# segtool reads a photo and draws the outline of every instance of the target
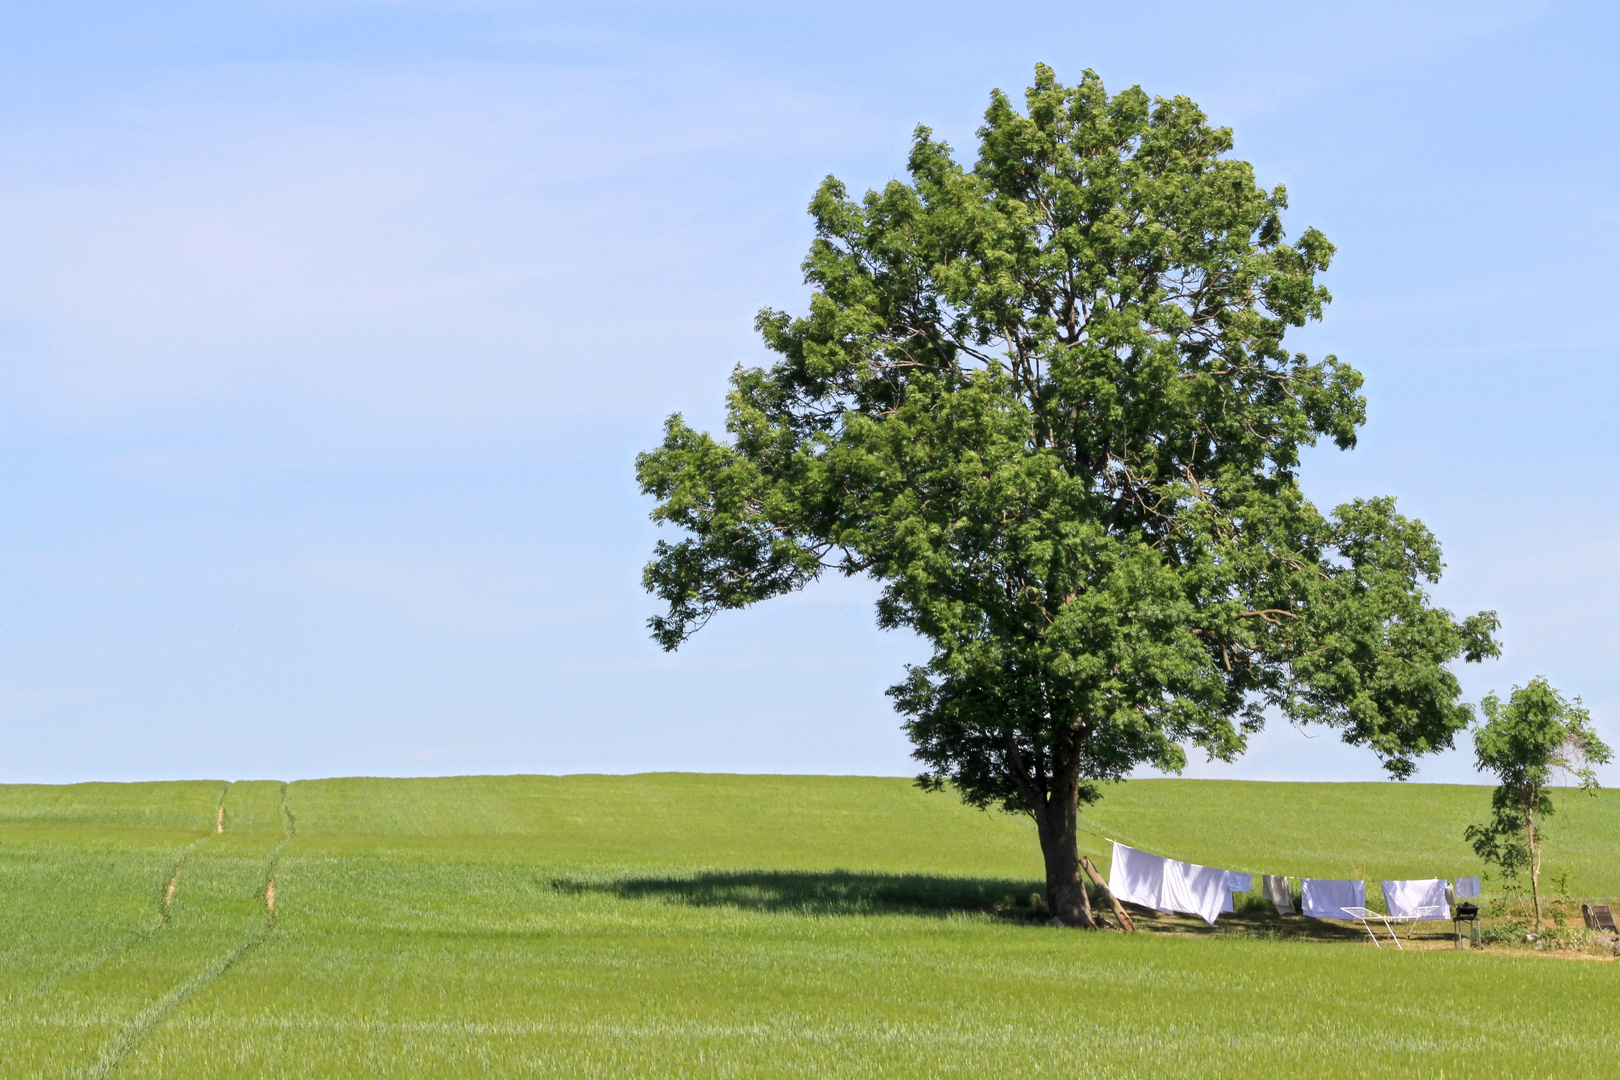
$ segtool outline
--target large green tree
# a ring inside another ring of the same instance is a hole
[[[1542,914],[1539,880],[1547,820],[1555,811],[1550,789],[1560,771],[1576,779],[1582,788],[1595,793],[1598,783],[1593,766],[1609,762],[1612,750],[1598,737],[1579,698],[1568,702],[1543,676],[1514,688],[1505,704],[1493,692],[1481,702],[1486,721],[1474,732],[1477,768],[1497,774],[1500,783],[1493,793],[1491,821],[1469,826],[1464,833],[1482,859],[1498,866],[1509,879],[1528,868],[1532,889],[1537,933],[1541,930]]]
[[[1077,808],[1141,764],[1177,772],[1190,746],[1229,761],[1273,708],[1294,722],[1330,724],[1404,778],[1418,755],[1448,746],[1472,716],[1447,665],[1496,653],[1494,613],[1455,619],[1425,595],[1443,565],[1434,536],[1386,499],[1358,500],[1321,515],[1296,482],[1301,449],[1323,436],[1348,449],[1365,417],[1360,374],[1331,356],[1316,361],[1283,349],[1284,330],[1319,317],[1330,296],[1315,280],[1334,250],[1316,229],[1284,239],[1285,191],[1258,188],[1249,164],[1229,157],[1233,139],[1186,98],[1152,99],[1135,87],[1111,97],[1092,71],[1070,88],[1040,65],[1023,112],[994,92],[971,170],[925,127],[915,132],[909,176],[855,200],[830,176],[810,204],[817,234],[803,267],[813,294],[803,317],[765,309],[756,322],[776,363],[734,371],[724,442],[670,417],[662,445],[638,458],[640,486],[658,501],[652,517],[685,530],[683,540],[659,543],[644,582],[669,608],[650,622],[657,641],[672,650],[713,615],[802,587],[830,569],[879,581],[878,624],[920,633],[933,655],[891,690],[930,787],[953,785],[969,803],[1030,814],[1045,857],[1048,906],[1066,922],[1092,924],[1077,855]]]

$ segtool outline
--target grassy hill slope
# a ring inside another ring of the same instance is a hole
[[[1469,952],[1376,950],[1350,932],[1311,941],[1272,939],[1276,918],[1224,921],[1217,934],[1088,934],[998,917],[995,902],[1039,888],[1040,859],[1028,824],[885,778],[658,775],[0,787],[0,1076],[770,1076],[1197,1075],[1232,1068],[1332,1076],[1459,1074],[1484,1060],[1515,1075],[1600,1075],[1620,1050],[1610,1017],[1620,965]],[[1488,796],[1485,788],[1147,781],[1117,786],[1086,816],[1087,840],[1101,854],[1105,835],[1195,861],[1261,871],[1368,877],[1467,873],[1478,868],[1459,836]],[[1620,798],[1567,796],[1549,867],[1569,867],[1572,888],[1594,895],[1620,894]]]
[[[630,776],[491,776],[412,779],[346,778],[291,783],[206,781],[144,784],[0,785],[0,829],[23,825],[205,830],[214,825],[222,796],[230,832],[283,831],[287,812],[301,837],[362,838],[369,847],[395,840],[471,853],[486,840],[541,860],[583,864],[808,868],[1041,877],[1040,860],[1031,825],[1021,817],[971,810],[949,794],[924,794],[903,778],[641,774]],[[1082,811],[1082,847],[1106,863],[1108,838],[1199,863],[1299,876],[1420,877],[1479,873],[1480,866],[1461,834],[1488,812],[1489,787],[1460,785],[1273,783],[1165,779],[1110,786],[1101,802]],[[1590,895],[1620,895],[1620,791],[1560,791],[1547,863],[1550,872],[1569,869],[1571,890]]]

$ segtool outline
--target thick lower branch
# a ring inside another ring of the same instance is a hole
[[[1124,929],[1130,932],[1135,933],[1134,922],[1093,865],[1088,857],[1081,856],[1080,862],[1082,867],[1109,903],[1116,917]]]

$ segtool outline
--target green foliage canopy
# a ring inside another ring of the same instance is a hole
[[[1324,437],[1348,450],[1366,416],[1359,372],[1331,356],[1316,361],[1282,347],[1285,330],[1319,318],[1330,295],[1315,279],[1334,249],[1314,228],[1289,243],[1281,228],[1286,192],[1259,188],[1247,163],[1227,157],[1233,138],[1185,98],[1151,99],[1137,87],[1110,97],[1094,72],[1067,88],[1041,65],[1022,112],[994,92],[971,170],[925,127],[915,131],[908,174],[856,201],[830,176],[810,203],[817,234],[803,266],[812,294],[805,316],[763,310],[756,324],[777,362],[733,373],[725,443],[670,417],[662,446],[637,459],[641,489],[658,500],[652,517],[687,533],[678,543],[659,542],[644,583],[669,606],[650,628],[672,650],[716,613],[800,588],[830,569],[881,581],[880,626],[915,630],[933,654],[891,690],[931,786],[953,783],[969,802],[1031,813],[1040,827],[1050,875],[1068,876],[1076,804],[1142,763],[1177,772],[1190,745],[1231,760],[1273,706],[1294,722],[1330,724],[1404,778],[1422,753],[1448,746],[1471,717],[1448,663],[1496,654],[1493,612],[1457,620],[1426,597],[1443,564],[1433,534],[1382,498],[1351,502],[1324,516],[1303,496],[1296,478],[1301,449]]]

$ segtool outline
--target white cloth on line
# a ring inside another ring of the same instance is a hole
[[[1108,881],[1110,891],[1120,900],[1156,910],[1167,910],[1160,901],[1163,888],[1165,859],[1113,841]]]
[[[1449,921],[1451,917],[1446,898],[1447,883],[1444,878],[1411,880],[1383,881],[1382,888],[1388,914],[1395,917],[1412,917],[1419,907],[1436,907],[1437,911],[1421,916],[1423,920]]]
[[[1365,906],[1365,881],[1303,878],[1302,883],[1302,910],[1306,917],[1333,919],[1353,919],[1343,908]]]
[[[1262,881],[1263,893],[1268,900],[1273,903],[1279,915],[1293,915],[1295,911],[1285,876],[1271,875],[1264,875]]]
[[[1473,898],[1481,896],[1481,880],[1479,876],[1455,878],[1455,892],[1458,899]]]
[[[1156,910],[1196,914],[1212,925],[1230,899],[1227,871],[1169,859],[1113,842],[1109,873],[1109,887],[1118,899]]]
[[[1225,870],[1167,859],[1164,874],[1165,890],[1163,896],[1170,910],[1197,915],[1213,926],[1224,906],[1230,902],[1231,895]]]
[[[1252,874],[1245,872],[1227,871],[1227,894],[1221,910],[1222,914],[1235,912],[1234,892],[1250,892],[1252,888]]]

